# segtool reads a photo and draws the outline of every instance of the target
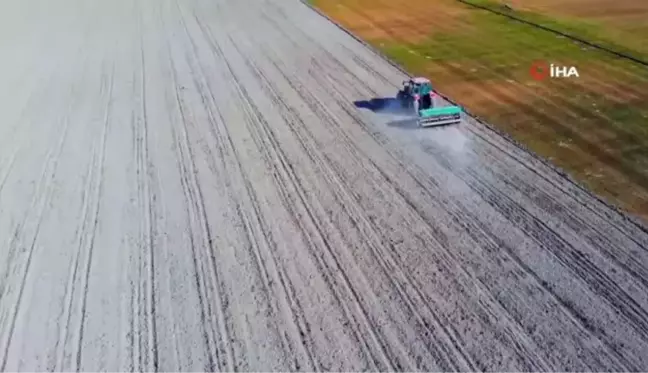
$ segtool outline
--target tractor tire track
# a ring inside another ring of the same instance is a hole
[[[375,223],[369,223],[369,221],[374,219],[368,219],[364,218],[365,223],[368,224],[373,232],[374,237],[376,236],[376,232],[380,231],[379,230]],[[352,143],[348,137],[347,138],[345,134],[341,133],[340,134],[341,139],[346,137],[346,139],[345,143],[350,146],[347,147],[352,151],[353,151]],[[347,197],[346,199],[352,198],[353,201],[354,199],[354,204],[356,205],[356,209],[358,209],[358,211],[362,211],[362,208],[360,203],[357,199],[357,197]],[[411,280],[406,277],[405,276],[405,280],[409,285],[412,289],[416,289],[421,288],[421,284],[413,284],[410,282],[407,282]],[[425,299],[425,298],[421,293],[417,293],[418,299]],[[344,190],[352,190],[355,189],[349,186],[346,186]],[[411,302],[413,302],[409,296],[405,296],[403,297]],[[437,324],[437,325],[441,325],[442,328],[443,323],[441,323],[438,319],[436,320]],[[332,163],[329,159],[327,162],[318,162],[321,164]],[[331,121],[330,124],[331,126],[335,126],[334,121]],[[542,359],[536,357],[537,361],[541,363]],[[389,273],[392,271],[396,270],[398,270],[396,266],[396,269],[392,269],[391,271],[388,271],[385,273]],[[340,171],[336,171],[332,171],[334,172],[339,175],[340,175]],[[455,343],[454,347],[461,351],[460,347],[459,349]],[[375,240],[375,238],[371,237],[367,237],[368,239]],[[445,335],[450,335],[447,330]],[[527,354],[530,354],[531,349],[526,350],[529,351]],[[387,253],[382,255],[387,255],[388,258],[389,256],[388,252]],[[302,96],[306,97],[306,95],[302,93]],[[343,204],[344,205],[348,205],[348,202]],[[422,321],[424,319],[420,316],[419,316]],[[450,368],[446,367],[445,370],[449,369]],[[377,242],[381,242],[379,239]],[[378,258],[381,255],[377,255]],[[538,370],[538,367],[534,368]],[[376,167],[375,164],[372,166]],[[422,307],[425,308],[424,304]],[[342,176],[337,176],[338,178]],[[341,189],[339,188],[334,188],[337,189]],[[363,157],[359,157],[357,158],[361,158]],[[356,154],[359,155],[361,154]]]
[[[278,301],[279,297],[272,287],[273,278],[278,278],[283,293],[282,297],[287,298],[290,303],[290,320],[301,336],[301,345],[308,357],[311,370],[315,365],[313,355],[303,337],[305,333],[301,329],[297,314],[293,311],[293,307],[299,307],[295,303],[295,293],[284,270],[273,253],[277,248],[266,222],[258,218],[262,216],[258,201],[249,180],[245,177],[240,158],[229,134],[222,127],[225,121],[219,111],[217,120],[211,108],[218,108],[212,89],[206,81],[206,73],[201,65],[199,69],[203,82],[195,81],[196,86],[206,86],[209,95],[204,94],[204,89],[200,89],[200,93],[209,115],[211,125],[209,133],[218,145],[219,157],[226,172],[217,171],[217,166],[211,163],[211,169],[220,176],[228,179],[227,184],[231,183],[234,175],[240,175],[247,196],[237,198],[236,214],[244,226],[247,245],[251,247],[254,252],[256,270],[260,273],[263,283],[264,290],[268,298],[272,300],[272,312],[275,317],[280,317],[281,306]],[[211,36],[201,23],[198,17],[194,13],[194,18],[201,33],[205,35],[218,59],[222,59],[223,55],[219,47],[215,46]],[[285,333],[281,333],[282,347],[286,355],[290,355],[291,343]],[[228,158],[225,152],[229,153],[236,161],[236,169],[228,171],[224,160]],[[269,255],[274,269],[269,268],[262,251]],[[295,355],[292,369],[301,369],[300,363]],[[191,40],[195,58],[197,56],[195,43]],[[254,212],[250,217],[248,211]],[[222,149],[227,146],[227,150]]]
[[[358,209],[357,202],[346,195],[339,195],[335,191],[340,190],[340,194],[352,189],[348,185],[344,185],[339,179],[340,177],[336,171],[322,168],[321,172],[326,175],[325,179],[330,188],[335,194],[336,199],[341,206],[349,206],[349,202],[353,201],[350,205],[357,209],[355,212],[345,211],[349,216],[362,221],[363,223],[367,224],[367,219],[357,212],[362,210]],[[395,270],[398,274],[398,269],[394,267],[388,268],[387,262],[382,262],[382,254],[375,254],[376,258],[382,265],[385,275],[394,283],[395,289],[403,299],[409,309],[421,323],[421,325],[426,325],[428,324],[414,306],[415,302],[389,274]],[[296,136],[300,137],[300,141],[307,150],[309,157],[315,165],[322,165],[319,167],[326,167],[326,164],[331,162],[330,160],[317,154],[316,147],[309,144],[313,139],[312,134],[307,135],[309,139],[308,141],[300,135],[297,126],[306,127],[304,121],[299,119],[297,125],[293,126]],[[454,364],[455,355],[443,348],[445,357],[436,356],[438,360],[445,361],[445,369],[458,369],[450,366]],[[364,237],[373,243],[370,246],[382,247],[382,243],[373,236],[366,236]],[[434,329],[442,327],[436,318],[436,324]],[[429,335],[433,334],[427,326],[424,327]],[[452,348],[457,348],[456,343]],[[297,117],[299,115],[292,113]],[[453,359],[449,359],[448,357],[453,357]],[[435,353],[431,349],[430,352]],[[352,208],[348,207],[349,211]]]

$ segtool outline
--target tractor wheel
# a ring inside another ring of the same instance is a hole
[[[406,101],[404,92],[403,91],[399,91],[397,94],[396,98],[398,102],[399,102],[401,106],[405,106],[406,105]]]

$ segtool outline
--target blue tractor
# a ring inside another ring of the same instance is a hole
[[[434,108],[434,92],[430,80],[422,77],[415,77],[403,82],[403,87],[398,93],[397,97],[403,107],[408,108],[413,108],[418,117],[418,122],[420,126],[427,127],[453,124],[457,124],[461,122],[461,117],[462,109],[457,106],[449,106]]]

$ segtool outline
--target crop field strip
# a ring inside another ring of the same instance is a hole
[[[639,106],[648,101],[648,71],[639,66],[613,58],[604,52],[589,49],[556,37],[540,39],[541,45],[529,37],[501,31],[496,37],[507,38],[506,44],[519,49],[521,54],[497,49],[497,43],[485,44],[494,48],[488,50],[480,43],[453,45],[453,35],[480,27],[468,17],[476,12],[486,13],[491,22],[503,22],[503,30],[523,31],[529,28],[503,17],[472,9],[456,2],[438,1],[434,6],[421,2],[389,2],[379,0],[364,8],[362,0],[322,0],[314,3],[345,26],[378,47],[414,73],[429,75],[440,90],[529,146],[535,151],[555,162],[608,200],[646,219],[648,215],[648,145],[648,108]],[[528,67],[534,59],[551,59],[554,55],[558,61],[572,62],[580,67],[581,80],[555,80],[539,83],[530,81]],[[613,111],[594,105],[615,106],[621,110],[626,105],[634,106],[630,121],[612,117]],[[412,31],[413,25],[421,25],[417,35]],[[438,42],[434,42],[435,35],[441,35]]]
[[[606,0],[566,0],[562,1],[548,0],[503,1],[499,0],[463,0],[477,5],[482,6],[575,36],[625,54],[635,57],[644,61],[648,61],[648,3],[641,0],[618,0],[614,1]],[[508,9],[505,4],[509,5]]]
[[[575,32],[571,30],[567,30],[563,27],[559,26],[557,27],[542,21],[534,20],[532,16],[528,16],[527,14],[505,8],[502,3],[493,2],[489,0],[485,1],[479,0],[456,0],[461,3],[479,9],[488,11],[494,14],[509,18],[529,25],[533,27],[554,33],[559,36],[565,37],[590,47],[609,53],[618,57],[648,68],[648,63],[645,58],[639,56],[643,53],[633,53],[633,51],[623,50],[624,48],[616,48],[604,40],[594,37],[582,35],[581,32]]]

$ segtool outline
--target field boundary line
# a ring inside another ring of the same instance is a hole
[[[590,190],[572,177],[561,168],[555,165],[547,159],[528,148],[527,146],[513,139],[511,135],[491,125],[484,119],[472,113],[465,107],[456,101],[442,93],[435,90],[434,92],[453,105],[460,106],[465,113],[479,123],[489,130],[525,152],[551,170],[555,172],[560,176],[590,197],[607,207],[623,219],[631,223],[643,232],[648,234],[648,226],[641,220],[633,214],[605,200],[601,197]],[[304,5],[360,43],[366,48],[384,60],[410,79],[413,75],[406,71],[405,68],[393,60],[381,51],[376,48],[327,15],[307,0],[298,0]]]
[[[494,9],[488,6],[473,3],[469,0],[456,0],[456,1],[474,8],[479,9],[523,23],[532,27],[556,34],[588,46],[614,55],[620,58],[625,59],[648,68],[648,62],[638,57],[633,56],[629,54],[615,50],[600,44],[556,29],[551,27],[545,26],[535,22],[524,19],[515,15]]]

